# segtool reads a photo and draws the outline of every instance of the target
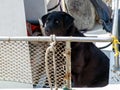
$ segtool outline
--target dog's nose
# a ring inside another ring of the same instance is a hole
[[[48,37],[51,33],[49,28],[45,28],[45,33]]]

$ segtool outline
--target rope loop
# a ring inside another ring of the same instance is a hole
[[[57,90],[57,83],[56,70],[56,66],[55,55],[55,51],[56,39],[55,35],[51,35],[50,38],[51,36],[50,41],[51,41],[50,46],[46,49],[45,58],[45,64],[46,74],[48,79],[49,85],[51,89],[52,90],[53,90],[51,81],[49,73],[48,59],[48,57],[49,52],[51,52],[53,53],[53,63],[54,71],[55,85],[55,89]]]

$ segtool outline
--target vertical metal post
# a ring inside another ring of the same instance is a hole
[[[69,90],[71,87],[71,42],[70,41],[66,41],[66,85],[68,86],[66,86]]]
[[[113,26],[112,35],[116,37],[117,39],[118,37],[118,10],[119,0],[114,0],[114,15]],[[119,55],[117,57],[113,57],[115,58],[115,68],[119,68]],[[118,44],[114,44],[116,45],[114,46],[118,48]]]

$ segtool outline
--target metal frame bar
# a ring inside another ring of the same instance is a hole
[[[56,41],[64,41],[77,42],[112,42],[112,37],[108,36],[110,37],[56,37]],[[46,42],[47,41],[51,41],[51,37],[49,36],[40,36],[38,37],[39,36],[35,37],[37,36],[32,37],[34,36],[30,37],[25,36],[17,37],[12,37],[4,36],[0,36],[0,41],[41,41]]]
[[[71,89],[71,85],[72,87],[71,82],[71,44],[68,40],[66,43],[66,49],[65,47],[66,52],[65,50],[66,54],[66,87],[70,89]]]
[[[118,38],[118,12],[119,0],[114,0],[114,17],[113,22],[112,35]],[[119,54],[118,56],[113,58],[115,58],[115,68],[119,68],[120,64],[119,66]],[[118,44],[115,44],[115,48],[116,46],[118,50]]]

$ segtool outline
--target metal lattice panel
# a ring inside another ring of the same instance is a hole
[[[43,42],[38,42],[40,43],[36,44],[29,43],[30,49],[31,62],[32,68],[33,81],[34,85],[37,85],[37,87],[49,87],[49,86],[45,70],[45,52],[47,48],[49,45],[49,43]],[[55,55],[56,60],[56,64],[57,74],[56,73],[57,79],[57,83],[58,87],[62,87],[65,83],[64,76],[65,78],[65,71],[66,73],[65,66],[66,62],[65,59],[66,59],[64,55],[65,51],[65,43],[63,42],[58,42],[56,46]],[[49,53],[49,62],[47,63],[49,63],[48,67],[49,65],[49,70],[51,81],[54,87],[54,79],[53,64],[52,53]]]
[[[0,80],[7,81],[20,82],[24,83],[28,83],[28,84],[32,83],[31,67],[30,62],[29,54],[29,50],[28,43],[24,41],[0,41]]]
[[[41,86],[43,86],[46,78],[46,74],[45,70],[44,66],[45,67],[44,63],[44,59],[45,49],[47,47],[47,43],[43,43],[41,42],[36,45],[36,44],[29,43],[30,49],[30,56],[31,60],[32,72],[33,82],[35,86],[39,81],[40,78],[41,80],[40,79],[41,82]],[[43,81],[43,85],[42,83]]]

